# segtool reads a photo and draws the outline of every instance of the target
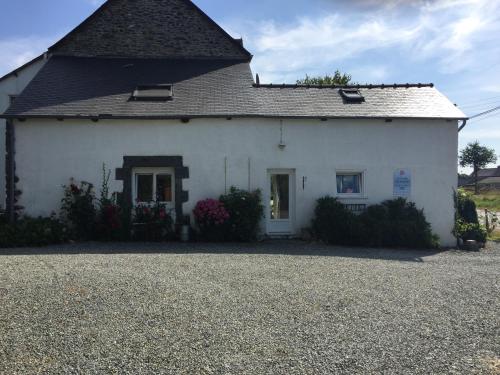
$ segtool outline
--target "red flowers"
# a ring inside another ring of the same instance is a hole
[[[218,200],[212,199],[206,199],[198,202],[193,212],[196,220],[198,224],[203,226],[216,225],[221,225],[225,223],[230,217],[222,202]]]
[[[81,193],[81,189],[78,188],[75,184],[71,184],[70,187],[71,193],[75,195],[79,195]]]
[[[150,205],[144,203],[136,205],[134,215],[134,221],[137,223],[148,223],[161,221],[163,222],[171,220],[171,216],[164,204],[160,204]]]

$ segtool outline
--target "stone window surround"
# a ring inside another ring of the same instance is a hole
[[[188,192],[183,190],[183,179],[189,179],[189,168],[184,166],[182,156],[123,156],[123,167],[116,169],[115,175],[115,179],[119,181],[123,181],[123,196],[125,204],[131,207],[133,206],[132,197],[132,177],[133,169],[142,167],[153,168],[174,168],[175,211],[177,224],[183,224],[185,220],[182,207],[183,203],[187,202],[189,198]]]

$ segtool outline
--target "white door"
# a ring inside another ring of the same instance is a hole
[[[267,218],[267,230],[268,234],[291,234],[293,231],[293,223],[295,208],[295,174],[293,170],[281,170],[277,169],[268,171],[269,200]]]

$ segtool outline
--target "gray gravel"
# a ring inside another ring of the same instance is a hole
[[[0,373],[111,373],[248,374],[386,373],[390,374],[465,373],[495,373],[500,358],[500,246],[474,253],[451,251],[440,253],[408,251],[336,248],[297,242],[280,242],[252,245],[167,245],[103,244],[70,245],[34,250],[10,250],[0,256]]]

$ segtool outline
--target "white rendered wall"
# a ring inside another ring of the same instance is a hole
[[[46,61],[43,59],[37,61],[18,72],[17,75],[11,75],[0,82],[0,113],[4,113],[10,105],[10,95],[19,95],[38,72]],[[5,208],[5,125],[5,120],[0,118],[0,208]]]
[[[251,189],[261,188],[267,197],[269,185],[266,170],[278,168],[294,169],[296,178],[296,213],[295,230],[309,226],[316,199],[327,194],[336,195],[335,173],[337,169],[365,170],[365,198],[350,199],[345,202],[372,204],[393,197],[393,174],[396,168],[409,168],[412,174],[412,200],[424,210],[435,231],[441,238],[443,246],[456,243],[451,233],[454,215],[452,192],[457,183],[457,122],[440,120],[396,120],[389,124],[381,120],[283,120],[283,135],[286,148],[280,151],[280,121],[268,119],[247,119],[219,120],[197,119],[185,124],[178,121],[131,121],[109,120],[96,123],[85,120],[28,120],[22,123],[16,121],[17,174],[20,178],[19,186],[23,192],[21,203],[30,215],[47,215],[59,209],[62,196],[62,185],[67,183],[70,177],[91,182],[100,187],[102,162],[113,171],[122,166],[124,156],[152,156],[163,155],[184,157],[184,165],[189,167],[190,178],[184,181],[184,190],[189,191],[189,202],[184,204],[184,213],[190,213],[198,200],[210,197],[218,197],[225,189],[225,158],[227,158],[227,185],[247,189],[249,179]],[[112,181],[111,191],[122,191],[122,182]],[[303,177],[308,178],[303,188]]]

